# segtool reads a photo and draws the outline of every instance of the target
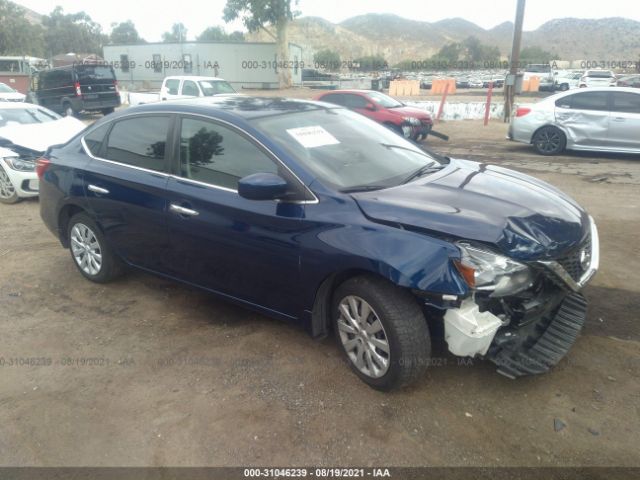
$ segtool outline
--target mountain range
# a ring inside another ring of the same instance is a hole
[[[342,22],[335,24],[318,17],[300,17],[291,22],[289,30],[289,40],[301,46],[309,57],[304,60],[309,61],[315,51],[326,49],[337,51],[343,61],[370,55],[383,55],[390,64],[405,60],[422,60],[434,55],[445,44],[464,40],[470,36],[475,36],[484,44],[498,47],[504,60],[510,53],[513,31],[513,23],[505,22],[488,30],[461,18],[452,18],[434,22],[417,21],[390,14],[367,14],[350,18]],[[597,19],[562,18],[548,21],[535,30],[523,32],[523,47],[536,46],[557,55],[562,60],[583,60],[612,62],[627,61],[639,62],[640,58],[640,22],[618,17]],[[251,34],[249,39],[256,41],[272,41],[264,31]]]

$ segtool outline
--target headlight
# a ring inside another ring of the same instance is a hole
[[[403,120],[411,125],[420,125],[421,123],[419,119],[414,117],[403,117]]]
[[[35,163],[31,161],[25,160],[15,157],[9,157],[4,159],[7,165],[14,170],[19,171],[28,172],[35,171]]]
[[[504,256],[488,251],[466,243],[458,243],[462,256],[461,260],[455,264],[469,286],[478,291],[489,291],[491,297],[501,297],[511,295],[526,289],[533,283],[534,275],[530,267]]]

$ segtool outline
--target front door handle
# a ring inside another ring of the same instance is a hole
[[[87,188],[88,188],[88,190],[101,195],[106,195],[110,193],[109,190],[99,187],[95,185],[89,184]]]
[[[614,121],[619,122],[624,122],[625,120],[625,118],[623,117],[616,117],[615,116]]]
[[[170,210],[175,213],[182,215],[189,216],[195,216],[199,215],[199,212],[195,210],[191,209],[175,204],[170,204]]]

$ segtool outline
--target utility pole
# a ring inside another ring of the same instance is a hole
[[[511,117],[511,113],[515,98],[515,94],[516,88],[515,83],[516,75],[518,72],[522,35],[526,0],[517,0],[517,5],[512,46],[512,50],[510,60],[510,69],[509,73],[512,80],[512,85],[505,85],[504,122],[509,122]]]

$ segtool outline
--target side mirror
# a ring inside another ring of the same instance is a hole
[[[374,104],[372,103],[368,103],[365,105],[365,109],[371,111],[376,111],[376,108]]]
[[[286,181],[278,175],[270,173],[256,173],[245,177],[239,180],[238,185],[238,192],[241,197],[251,200],[273,200],[282,197],[287,193],[288,185]]]

